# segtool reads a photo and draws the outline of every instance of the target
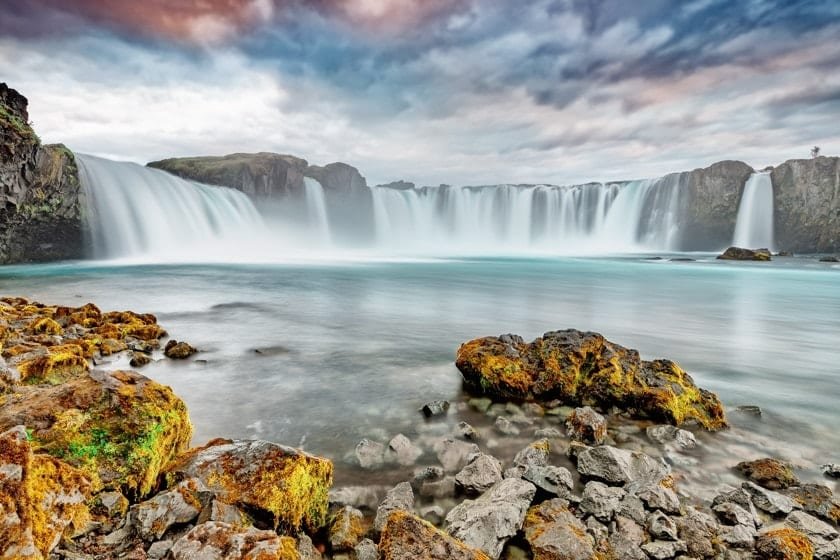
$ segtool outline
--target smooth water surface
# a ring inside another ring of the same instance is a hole
[[[85,263],[0,268],[2,292],[56,304],[79,305],[91,300],[104,309],[127,309],[155,313],[172,337],[196,344],[203,351],[189,362],[160,360],[142,369],[145,374],[172,386],[187,402],[196,426],[196,444],[215,436],[258,437],[295,445],[333,457],[344,457],[361,437],[415,434],[422,421],[417,409],[429,399],[463,400],[459,373],[452,362],[459,343],[475,337],[512,332],[531,339],[548,330],[570,328],[599,331],[615,342],[638,349],[644,358],[667,357],[679,362],[701,385],[718,393],[726,405],[757,404],[765,410],[763,432],[775,441],[807,442],[815,456],[837,461],[840,390],[840,267],[804,259],[779,259],[771,263],[723,263],[705,255],[697,262],[652,261],[641,258],[534,260],[457,260],[363,263],[328,266],[148,266],[118,267]]]

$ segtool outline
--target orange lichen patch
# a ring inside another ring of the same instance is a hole
[[[364,521],[364,517],[361,511],[355,509],[350,506],[346,506],[334,514],[330,523],[329,534],[329,540],[333,551],[348,551],[353,549],[359,542],[367,532],[368,528]]]
[[[0,411],[0,430],[16,424],[19,418],[26,418],[38,450],[59,458],[84,472],[93,483],[95,490],[106,489],[120,490],[129,498],[139,498],[147,495],[155,488],[158,476],[165,464],[186,449],[192,433],[192,428],[185,405],[170,389],[133,372],[94,372],[53,387],[24,387],[18,390]]]
[[[783,462],[777,459],[769,458],[764,458],[753,461],[747,461],[739,463],[735,468],[747,477],[763,487],[774,490],[784,489],[798,484],[798,480],[789,464]]]
[[[36,384],[45,383],[54,385],[62,383],[68,379],[81,375],[89,370],[89,364],[85,357],[83,348],[76,344],[66,344],[47,348],[47,354],[24,360],[16,365],[21,377],[21,382],[29,384]]]
[[[7,359],[12,358],[31,352],[39,350],[42,345],[29,342],[21,342],[3,349],[2,356]]]
[[[763,560],[812,560],[814,551],[813,543],[802,533],[791,528],[780,528],[760,534],[756,542],[756,558]]]
[[[108,338],[101,340],[99,347],[99,351],[102,356],[108,356],[127,350],[127,345],[124,341]]]
[[[568,330],[550,332],[528,344],[515,335],[481,338],[462,344],[457,353],[456,364],[469,387],[490,395],[503,398],[547,400],[558,398],[569,404],[607,408],[615,406],[639,415],[666,421],[678,425],[692,420],[708,430],[717,430],[727,426],[723,408],[716,395],[697,387],[690,376],[676,364],[668,360],[641,361],[638,352],[610,342],[598,333]]]
[[[31,322],[27,329],[28,332],[34,334],[43,334],[58,335],[63,334],[63,329],[54,319],[47,317],[42,317]]]
[[[170,482],[197,477],[224,502],[263,512],[272,519],[274,526],[296,531],[303,527],[314,531],[325,525],[328,501],[328,492],[333,480],[333,465],[329,460],[307,454],[299,450],[263,441],[247,441],[213,440],[205,446],[188,452],[167,469]]]
[[[117,324],[107,323],[91,329],[91,332],[103,338],[120,339],[124,338],[124,334],[122,329]]]
[[[84,526],[90,518],[86,503],[90,498],[90,483],[80,471],[53,457],[34,453],[23,426],[19,426],[0,434],[0,475],[0,516],[9,521],[0,525],[0,543],[4,544],[5,557],[22,558],[38,558],[48,555],[64,534],[72,535]]]
[[[576,557],[598,558],[594,549],[595,543],[593,537],[588,534],[586,527],[581,521],[570,512],[565,501],[561,499],[552,499],[530,508],[527,512],[523,527],[525,537],[530,545],[534,560],[553,560],[557,557],[556,541],[566,542],[570,548],[578,552]]]
[[[403,560],[409,558],[414,558],[428,560],[489,560],[489,556],[479,550],[473,549],[446,533],[439,530],[429,523],[403,510],[396,510],[389,515],[382,532],[379,544],[379,550],[383,560]]]
[[[121,328],[122,336],[131,336],[146,341],[159,339],[167,335],[167,333],[161,326],[154,324],[142,324],[140,325],[128,325]]]

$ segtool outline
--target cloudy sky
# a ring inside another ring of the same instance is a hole
[[[703,166],[722,159],[741,159],[757,167],[807,155],[812,144],[833,155],[840,153],[840,4],[835,0],[509,0],[145,0],[0,0],[0,79],[29,97],[31,118],[44,141],[64,142],[76,151],[141,162],[175,156],[270,151],[295,154],[318,164],[341,160],[358,167],[372,184],[403,178],[423,184],[525,182],[566,183],[646,177]]]

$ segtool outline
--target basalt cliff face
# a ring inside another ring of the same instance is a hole
[[[778,246],[786,250],[802,252],[840,252],[840,157],[818,157],[811,159],[802,159],[790,160],[774,168],[771,175],[774,191],[775,229]]]
[[[240,153],[221,156],[174,158],[151,162],[147,166],[166,171],[184,178],[208,184],[231,187],[264,202],[278,201],[285,197],[302,195],[305,190],[304,179],[308,177],[317,181],[323,186],[327,210],[336,240],[350,244],[362,244],[371,240],[375,232],[372,219],[373,201],[366,180],[356,168],[344,163],[332,163],[325,166],[309,165],[306,160],[289,155],[261,152],[252,154]]]
[[[83,257],[83,223],[84,205],[74,155],[63,145],[43,145],[30,126],[26,98],[5,84],[0,84],[0,195],[2,202],[0,209],[0,263],[60,260]]]

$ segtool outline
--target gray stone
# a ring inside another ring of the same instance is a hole
[[[196,524],[201,524],[210,521],[218,521],[241,526],[250,524],[247,516],[235,506],[224,503],[218,500],[213,499],[202,511],[198,517]]]
[[[180,483],[171,490],[161,493],[146,501],[132,507],[129,513],[129,523],[135,533],[144,540],[149,542],[160,539],[172,525],[188,523],[196,519],[203,509],[199,500],[199,494],[206,491],[205,485],[196,479],[189,479]],[[192,496],[189,500],[184,496]]]
[[[499,558],[504,544],[521,529],[528,508],[536,492],[536,488],[531,483],[518,479],[504,479],[475,500],[466,500],[451,510],[447,516],[445,523],[447,532],[469,546],[481,549],[492,558]]]
[[[635,481],[644,480],[657,482],[663,479],[669,472],[669,468],[663,462],[640,452],[633,452],[605,445],[597,447],[590,447],[579,452],[577,458],[577,469],[582,475],[602,480],[614,484],[624,484]]]
[[[840,464],[833,463],[829,464],[825,464],[821,466],[822,471],[828,476],[834,478],[840,478]]]
[[[742,488],[750,494],[755,507],[772,515],[784,515],[789,513],[795,509],[801,508],[794,500],[780,493],[762,487],[750,481],[747,481],[742,484]]]
[[[648,556],[641,548],[641,541],[638,543],[633,542],[623,535],[617,532],[609,535],[608,542],[614,558],[622,560],[648,560]]]
[[[715,543],[717,539],[718,525],[712,516],[704,512],[699,511],[693,507],[687,507],[683,516],[674,519],[677,525],[679,538],[685,542],[689,554],[699,558],[712,557],[716,551]]]
[[[296,548],[301,560],[319,560],[323,557],[314,545],[310,537],[304,533],[300,533],[297,540]]]
[[[648,437],[655,442],[662,444],[673,444],[680,448],[687,449],[692,449],[696,447],[697,443],[694,434],[686,430],[670,425],[649,426],[646,431]]]
[[[677,554],[688,551],[684,542],[680,541],[652,541],[645,544],[641,547],[649,556],[655,560],[666,560],[675,557]]]
[[[512,436],[519,435],[520,429],[511,422],[508,418],[501,416],[496,418],[494,425],[496,429],[503,434]]]
[[[814,560],[840,560],[840,539],[836,539],[826,544],[818,547],[817,547],[814,554]]]
[[[627,492],[638,496],[649,510],[659,509],[667,513],[679,513],[680,509],[680,503],[679,498],[675,492],[671,489],[663,486],[661,484],[647,481],[642,481],[629,484],[626,488]]]
[[[736,548],[750,548],[753,546],[757,533],[756,529],[751,526],[739,524],[740,525],[726,526],[722,527],[719,534],[721,541],[729,546]]]
[[[457,487],[461,488],[466,494],[473,495],[481,494],[502,480],[502,469],[501,464],[495,457],[482,453],[476,453],[471,459],[467,465],[455,476],[455,480]]]
[[[640,498],[632,494],[625,494],[619,505],[617,513],[622,516],[629,518],[633,520],[640,525],[644,525],[646,521],[647,515],[644,505]]]
[[[380,556],[377,546],[371,539],[364,539],[356,545],[354,551],[356,560],[379,560]]]
[[[587,531],[587,527],[569,511],[565,500],[555,499],[543,503],[531,509],[524,527],[525,538],[529,543],[535,558],[542,559],[591,560],[594,556],[594,539]]]
[[[469,440],[476,440],[480,439],[480,435],[478,431],[471,425],[466,422],[462,421],[455,426],[454,430],[454,434],[459,437]]]
[[[678,531],[676,523],[669,517],[660,511],[656,511],[649,515],[647,521],[647,527],[648,531],[655,539],[673,541],[678,541]]]
[[[337,551],[347,551],[353,549],[359,541],[362,536],[359,529],[362,527],[364,516],[361,511],[350,506],[345,506],[333,514],[329,529],[329,539],[332,550]]]
[[[585,521],[586,528],[590,535],[594,538],[596,543],[605,540],[609,537],[609,531],[608,527],[594,517],[592,516],[588,516]]]
[[[524,467],[526,468],[534,466],[547,466],[549,461],[549,453],[550,445],[547,439],[541,439],[530,444],[518,452],[513,459],[513,465],[516,467]]]
[[[165,557],[173,545],[173,541],[169,540],[164,540],[153,543],[146,552],[146,555],[149,560],[160,560]]]
[[[804,533],[813,542],[815,546],[821,546],[838,537],[838,531],[830,525],[813,516],[801,511],[792,511],[783,522],[789,527]]]
[[[540,490],[557,497],[567,499],[571,496],[571,492],[574,487],[573,479],[569,470],[563,467],[551,465],[544,466],[532,465],[527,468],[520,478],[522,478],[532,483]],[[515,472],[519,472],[518,468]]]
[[[381,532],[387,520],[389,514],[393,511],[399,510],[412,511],[414,504],[414,494],[409,482],[401,482],[387,493],[377,510],[374,522],[374,528],[376,532]]]
[[[741,488],[726,492],[722,492],[715,497],[712,502],[712,510],[722,522],[728,525],[747,525],[754,528],[760,526],[761,522],[751,497],[750,493]]]
[[[377,508],[383,497],[389,489],[385,486],[379,485],[374,486],[348,486],[330,489],[329,494],[329,503],[341,506],[346,505],[367,509],[373,511]]]
[[[604,442],[607,434],[607,423],[605,418],[589,406],[583,406],[575,409],[572,413],[566,420],[567,434],[571,439],[589,444],[599,445]]]
[[[544,428],[539,428],[534,432],[534,436],[538,438],[558,439],[564,437],[563,431],[553,427],[546,427]]]
[[[440,463],[446,472],[455,473],[461,470],[469,461],[472,455],[480,452],[479,447],[475,444],[449,438],[445,438],[435,443],[434,450]]]
[[[441,416],[446,414],[450,406],[450,402],[443,400],[436,400],[428,403],[424,404],[421,410],[426,417]]]
[[[590,481],[585,485],[582,498],[580,505],[581,510],[594,516],[601,521],[610,521],[614,515],[619,509],[621,501],[626,494],[624,490],[620,488],[607,486],[607,485],[597,481]]]
[[[176,560],[230,560],[242,558],[279,558],[285,547],[283,540],[291,537],[280,537],[274,531],[266,530],[259,530],[253,527],[245,528],[236,527],[222,522],[210,522],[196,526],[175,542],[170,551],[171,559]]]
[[[386,452],[389,458],[401,465],[406,466],[414,465],[423,453],[422,449],[413,444],[407,437],[402,434],[398,434],[390,441]]]
[[[355,449],[355,456],[360,466],[364,469],[374,469],[380,467],[384,462],[385,446],[378,442],[364,438],[358,443]]]

